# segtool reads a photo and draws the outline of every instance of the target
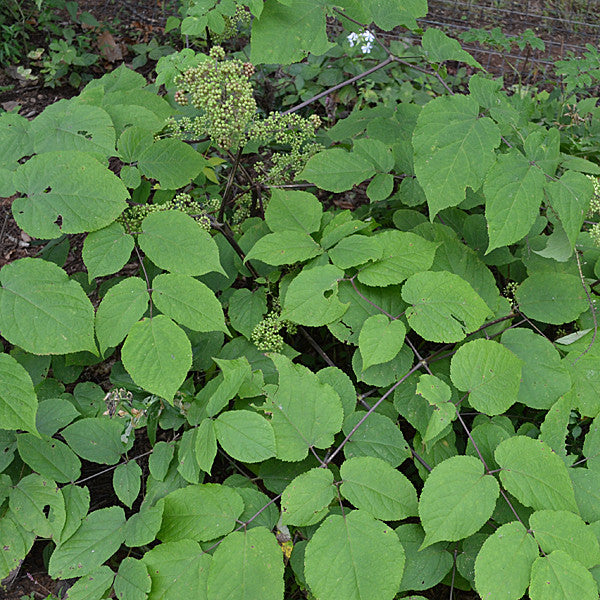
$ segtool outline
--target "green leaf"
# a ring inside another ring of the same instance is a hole
[[[341,494],[357,508],[366,511],[376,518],[383,520],[401,520],[418,514],[417,507],[417,497],[415,488],[405,475],[380,458],[370,457],[357,457],[346,460],[339,469],[343,482],[340,488]]]
[[[398,25],[402,25],[410,29],[417,29],[416,19],[427,16],[427,2],[424,0],[410,0],[399,3],[394,0],[366,0],[363,5],[370,10],[373,20],[378,26],[387,31],[391,30]]]
[[[223,449],[233,458],[242,462],[252,463],[259,462],[275,456],[275,435],[269,421],[255,412],[244,410],[236,410],[222,413],[214,423],[216,436]]]
[[[386,315],[381,314],[369,317],[364,323],[359,336],[359,349],[361,354],[363,371],[372,365],[386,363],[392,360],[398,353],[403,346],[406,329],[402,321],[398,320],[391,321]]]
[[[598,588],[593,576],[581,563],[572,559],[568,554],[561,550],[557,550],[546,556],[538,557],[532,567],[529,595],[531,600],[571,600],[575,598],[579,600],[596,600],[598,596]]]
[[[127,447],[120,438],[124,428],[123,422],[118,419],[104,418],[90,418],[79,419],[63,430],[62,435],[72,449],[80,456],[86,460],[102,464],[116,464],[121,458]]]
[[[152,285],[153,292],[152,297],[158,309],[178,323],[193,330],[202,332],[217,331],[229,332],[226,326],[222,306],[211,289],[203,283],[187,275],[173,274],[161,274],[154,278]]]
[[[310,234],[319,230],[323,212],[322,204],[314,195],[307,192],[294,190],[285,190],[273,188],[271,198],[265,210],[265,220],[272,232],[295,231]]]
[[[54,264],[40,259],[24,258],[5,265],[0,272],[0,329],[4,338],[27,351],[37,354],[65,354],[80,351],[88,351],[96,353],[93,331],[94,308],[78,282],[69,278],[61,268]]]
[[[518,288],[515,296],[520,310],[529,318],[556,325],[570,322],[574,320],[589,307],[584,288],[578,276],[565,273],[547,272],[538,272],[530,275]]]
[[[246,528],[261,527],[265,527],[269,530],[273,530],[278,522],[280,515],[279,509],[274,502],[267,496],[253,487],[244,487],[240,486],[233,486],[244,501],[244,510],[238,519],[241,522],[247,523]],[[251,485],[249,480],[244,477],[244,485]],[[229,485],[228,480],[223,483]]]
[[[389,197],[393,191],[394,183],[394,175],[387,173],[377,173],[373,178],[367,187],[366,192],[368,197],[371,202],[379,202]]]
[[[157,480],[162,481],[166,475],[173,457],[175,448],[173,444],[162,441],[158,441],[155,445],[149,458],[148,464],[150,473]]]
[[[550,197],[550,205],[557,214],[569,240],[572,250],[575,244],[588,210],[590,202],[594,192],[593,182],[583,174],[572,171],[567,171],[556,181],[545,181],[545,189]]]
[[[36,535],[32,532],[27,532],[17,523],[12,519],[10,513],[6,513],[0,520],[0,537],[3,541],[3,550],[0,554],[0,578],[6,578],[14,569],[18,569],[33,545]]]
[[[425,339],[429,341],[451,343],[463,340],[467,334],[479,328],[492,312],[481,298],[465,280],[458,276],[444,271],[416,273],[408,279],[402,289],[402,299],[413,306],[406,311],[406,316],[409,326]]]
[[[274,535],[264,527],[256,527],[243,532],[235,532],[228,535],[221,543],[214,554],[208,578],[207,593],[207,600],[244,600],[254,598],[264,600],[284,600],[283,555]]]
[[[463,50],[458,40],[449,37],[439,29],[428,28],[425,32],[422,38],[422,46],[425,51],[430,62],[437,63],[448,61],[459,61],[477,68],[483,68],[467,51]]]
[[[242,498],[234,489],[220,484],[195,484],[172,492],[164,497],[164,507],[162,525],[158,535],[159,540],[166,542],[184,539],[192,539],[198,541],[206,541],[225,535],[233,530],[236,525],[236,520],[243,511],[244,505]]]
[[[117,147],[121,160],[126,163],[130,163],[137,162],[138,156],[147,148],[153,144],[153,137],[152,132],[145,128],[134,126],[130,126],[120,135],[117,143]]]
[[[55,151],[75,151],[92,154],[100,159],[114,155],[115,145],[115,132],[112,120],[108,113],[100,107],[88,105],[72,100],[63,99],[48,106],[31,122],[30,133],[35,153],[40,154]]]
[[[113,506],[92,512],[84,519],[80,528],[69,538],[57,546],[50,558],[48,572],[51,577],[62,579],[87,575],[99,567],[118,550],[124,539],[125,514],[122,508]]]
[[[308,455],[310,445],[316,448],[327,448],[333,443],[334,435],[342,428],[343,410],[339,396],[332,387],[319,381],[317,376],[304,366],[293,364],[288,358],[272,353],[271,357],[279,373],[279,385],[274,393],[269,395],[264,407],[273,413],[271,423],[275,433],[276,455],[278,459],[288,461],[300,461]],[[302,390],[302,394],[298,395],[298,390]]]
[[[103,597],[112,584],[114,579],[114,573],[108,566],[104,565],[76,581],[68,590],[68,596],[70,600],[97,600]]]
[[[183,479],[189,483],[196,484],[200,482],[200,470],[195,455],[196,439],[197,429],[189,429],[183,433],[180,441],[177,445],[177,452],[176,469]]]
[[[343,407],[344,417],[350,415],[356,407],[357,397],[356,391],[350,377],[339,368],[332,366],[321,369],[316,373],[318,378],[321,383],[328,384],[338,393]]]
[[[575,350],[569,353],[563,360],[572,380],[572,389],[566,394],[571,406],[578,409],[582,416],[595,417],[600,414],[600,371],[597,367],[600,353],[600,345],[595,344],[582,355],[582,350]]]
[[[154,541],[161,526],[164,505],[163,502],[159,502],[154,506],[143,505],[139,512],[130,516],[125,525],[125,544],[130,547],[135,547],[147,545]]]
[[[108,226],[88,234],[84,242],[82,253],[82,257],[88,272],[88,277],[90,281],[95,278],[116,273],[127,263],[134,247],[134,240],[132,236],[127,234],[121,224],[114,222]]]
[[[479,117],[479,104],[471,98],[459,94],[452,96],[441,96],[427,103],[420,112],[413,136],[415,174],[426,195],[431,219],[442,209],[457,205],[464,200],[467,186],[476,191],[483,182],[485,175],[495,162],[494,149],[500,145],[500,131],[494,122],[487,117]]]
[[[137,277],[128,277],[110,288],[105,295],[97,309],[95,320],[96,333],[102,354],[108,348],[117,346],[126,336],[131,329],[146,312],[150,298],[145,281]]]
[[[426,536],[422,548],[442,540],[457,541],[467,537],[478,531],[492,515],[499,495],[499,485],[493,476],[485,475],[484,466],[478,458],[467,456],[455,456],[445,460],[434,467],[425,482],[419,501],[419,513]]]
[[[259,260],[268,264],[277,266],[291,264],[298,262],[302,262],[319,255],[323,252],[320,246],[307,234],[291,230],[268,234],[257,241],[248,253],[245,260]]]
[[[379,260],[366,266],[359,270],[358,279],[362,283],[369,286],[386,286],[400,283],[415,273],[428,270],[432,265],[438,244],[433,243],[412,233],[393,230],[380,233],[374,237],[383,248],[383,257]]]
[[[211,272],[225,273],[220,265],[218,248],[213,238],[205,231],[190,216],[176,210],[151,213],[145,218],[142,224],[143,233],[138,236],[138,244],[150,260],[163,269],[177,273],[195,276]]]
[[[229,300],[228,316],[232,327],[243,335],[249,340],[255,327],[262,319],[267,310],[266,294],[263,287],[253,292],[245,288],[235,290]]]
[[[380,260],[383,256],[384,248],[380,241],[378,236],[352,235],[344,238],[333,248],[328,253],[333,264],[342,269],[347,269],[351,267],[361,265],[367,262]]]
[[[186,185],[201,172],[206,163],[206,159],[189,145],[180,140],[172,138],[158,140],[140,154],[138,160],[138,166],[143,175],[150,179],[157,179],[161,187],[165,189],[177,189]]]
[[[80,527],[81,523],[88,513],[90,502],[90,493],[88,487],[81,487],[71,484],[61,488],[65,503],[66,521],[60,536],[60,542],[67,540]]]
[[[353,153],[366,159],[371,163],[377,172],[384,173],[388,173],[394,166],[394,158],[389,146],[378,139],[364,138],[360,138],[354,142]]]
[[[37,434],[36,421],[36,412],[38,408],[38,402],[31,378],[26,370],[12,356],[0,352],[0,421],[3,429],[23,429]]]
[[[501,337],[502,344],[523,361],[523,365],[518,397],[519,402],[532,408],[541,409],[549,409],[559,397],[568,392],[571,387],[571,378],[566,365],[562,363],[560,355],[550,341],[529,329],[516,328],[505,331]]]
[[[283,303],[282,319],[309,326],[320,326],[331,323],[342,316],[347,309],[348,304],[342,304],[338,298],[338,281],[344,277],[344,272],[332,265],[325,265],[302,270],[292,281],[287,290]]]
[[[121,562],[116,576],[114,582],[115,593],[118,600],[146,600],[152,585],[152,580],[145,563],[132,557],[126,557]]]
[[[283,65],[301,61],[310,52],[316,55],[324,54],[332,45],[327,38],[324,5],[320,0],[316,2],[312,0],[294,0],[293,5],[288,6],[281,3],[265,3],[263,10],[259,18],[253,20],[251,36],[251,51],[250,60],[255,64],[263,63],[270,64],[278,63]]]
[[[532,164],[518,150],[512,150],[505,154],[499,156],[497,161],[487,174],[483,189],[486,199],[486,218],[488,225],[489,242],[487,253],[496,248],[509,245],[520,240],[528,233],[539,214],[539,208],[543,198],[543,189],[545,178],[543,171],[537,166]]]
[[[153,583],[147,600],[175,600],[185,598],[194,598],[194,600],[207,600],[206,587],[209,569],[212,561],[212,555],[203,552],[198,543],[189,539],[183,539],[179,541],[160,544],[144,554],[143,560]]]
[[[117,496],[121,502],[130,509],[133,503],[139,494],[141,486],[141,480],[142,472],[140,467],[134,459],[117,466],[113,473],[113,487]]]
[[[420,525],[413,523],[400,525],[395,531],[405,551],[406,557],[406,564],[401,584],[400,591],[411,590],[424,590],[433,587],[442,580],[452,567],[453,562],[452,557],[441,542],[420,550],[425,535]],[[421,598],[411,596],[408,598]]]
[[[123,364],[135,383],[144,389],[169,401],[173,399],[175,393],[184,381],[191,366],[192,360],[191,344],[183,331],[170,319],[163,315],[158,315],[153,318],[141,320],[132,327],[122,347],[121,354]]]
[[[302,172],[298,174],[297,179],[306,180],[327,191],[338,192],[349,190],[355,185],[361,183],[375,174],[375,169],[372,162],[362,154],[358,152],[348,152],[341,148],[332,148],[320,152],[312,156],[308,161]]]
[[[51,436],[81,415],[70,401],[64,398],[50,398],[39,403],[36,414],[36,423],[39,433],[47,436]]]
[[[19,226],[33,236],[48,239],[59,237],[63,234],[82,233],[98,230],[111,224],[127,206],[125,200],[130,196],[123,182],[106,167],[91,156],[82,152],[70,151],[56,151],[34,156],[17,170],[14,177],[15,185],[26,197],[16,199],[12,205],[13,214]]]
[[[195,443],[195,449],[196,459],[200,468],[205,472],[210,474],[217,451],[217,446],[215,430],[212,420],[208,419],[203,419],[198,426]]]
[[[313,468],[295,478],[284,490],[281,498],[282,524],[289,525],[306,526],[315,524],[322,520],[327,514],[329,505],[336,495],[336,489],[333,484],[333,474],[329,469]]]
[[[363,456],[380,458],[395,468],[412,456],[407,443],[398,426],[386,416],[373,411],[354,433],[343,449],[346,459]],[[348,436],[350,432],[364,416],[364,411],[357,411],[344,420],[343,433]]]
[[[572,468],[568,471],[573,484],[575,497],[582,519],[589,523],[600,520],[600,472],[587,468]]]
[[[30,466],[34,471],[61,483],[74,481],[81,475],[81,462],[75,454],[67,445],[60,441],[47,436],[37,437],[31,434],[20,434],[17,438],[19,453],[24,462]]]
[[[2,137],[3,143],[0,149],[0,164],[6,165],[13,161],[17,161],[24,157],[34,153],[32,141],[30,135],[31,122],[22,116],[14,112],[5,112],[0,115],[0,136]]]
[[[508,439],[500,443],[495,452],[495,458],[501,469],[500,478],[506,490],[515,496],[520,502],[537,510],[548,509],[578,512],[572,485],[567,468],[561,458],[551,450],[549,446],[540,440],[535,440],[529,437],[519,435]]]
[[[402,577],[405,561],[404,551],[393,529],[373,517],[363,510],[347,511],[345,516],[330,515],[319,528],[307,544],[305,558],[305,578],[312,592],[320,600],[392,600],[398,591]]]
[[[500,600],[512,600],[520,598],[524,595],[529,585],[531,567],[539,554],[538,548],[534,539],[521,523],[514,521],[501,526],[485,541],[475,561],[475,586],[481,598],[496,598]]]
[[[541,510],[533,513],[530,517],[529,523],[535,539],[544,553],[549,554],[556,550],[562,550],[585,567],[590,568],[600,563],[600,547],[597,539],[592,529],[577,515],[567,511]]]
[[[516,402],[521,378],[522,361],[509,350],[500,344],[491,340],[477,339],[466,343],[458,349],[451,362],[451,378],[453,383],[458,389],[469,393],[469,404],[478,411],[491,416],[503,413]]]
[[[36,474],[31,474],[24,477],[15,485],[11,489],[9,495],[9,507],[14,519],[18,523],[27,531],[32,531],[40,537],[51,537],[57,542],[66,520],[65,503],[62,493],[55,482]]]

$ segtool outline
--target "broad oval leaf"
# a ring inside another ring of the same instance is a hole
[[[229,533],[233,530],[244,507],[243,498],[232,488],[218,484],[195,484],[176,490],[165,496],[162,525],[156,537],[165,542],[187,539],[202,541],[210,540]]]
[[[495,452],[495,459],[501,469],[500,478],[507,491],[514,495],[520,502],[537,510],[548,509],[572,511],[577,514],[578,510],[571,481],[565,464],[561,458],[550,449],[543,441],[520,435],[512,437],[500,443]]]
[[[175,600],[186,598],[197,600],[206,600],[206,587],[209,569],[212,561],[212,555],[203,552],[198,543],[189,539],[183,539],[178,541],[159,544],[144,554],[142,560],[147,567],[152,581],[151,589],[147,600]]]
[[[473,98],[458,94],[451,96],[439,97],[427,103],[420,112],[413,136],[415,174],[426,194],[431,220],[442,209],[457,205],[464,200],[467,186],[476,191],[481,185],[487,172],[496,160],[494,149],[500,145],[500,132],[496,124],[488,117],[479,118],[479,105]]]
[[[142,222],[142,233],[138,235],[138,244],[150,260],[162,269],[186,275],[198,276],[211,272],[217,272],[225,274],[219,260],[219,250],[213,238],[196,223],[193,218],[178,210],[152,212]]]
[[[121,224],[114,222],[106,227],[88,234],[84,242],[82,253],[82,257],[88,272],[90,282],[93,278],[115,273],[121,269],[128,261],[134,246],[133,236],[127,234]]]
[[[282,319],[286,319],[298,324],[310,326],[319,326],[331,323],[342,316],[346,311],[349,305],[341,303],[338,297],[338,283],[344,276],[344,272],[332,265],[325,265],[303,270],[293,279],[287,290],[283,303]]]
[[[121,355],[124,367],[129,373],[136,384],[150,392],[172,401],[175,393],[184,381],[192,363],[191,345],[185,333],[170,319],[163,315],[158,315],[152,318],[141,320],[132,327],[122,347]]]
[[[265,220],[272,232],[295,231],[310,234],[319,230],[323,213],[323,207],[320,201],[312,194],[304,191],[273,188],[271,198],[265,210]]]
[[[96,311],[95,324],[96,332],[101,352],[104,353],[107,348],[117,346],[126,336],[137,321],[144,315],[147,310],[150,296],[145,281],[138,277],[128,277],[110,288],[106,293]]]
[[[453,383],[459,390],[469,392],[469,403],[478,411],[493,416],[504,412],[517,401],[520,382],[522,361],[509,350],[500,344],[491,340],[479,339],[468,342],[459,348],[452,358],[451,367],[451,378]]]
[[[146,600],[151,589],[152,584],[152,580],[145,563],[132,557],[126,557],[121,561],[114,583],[115,594],[118,600]]]
[[[478,458],[467,456],[455,456],[445,460],[434,467],[425,482],[419,501],[419,513],[426,536],[422,548],[441,540],[456,541],[465,538],[478,531],[492,515],[499,493],[499,484],[493,476],[485,475],[484,466]]]
[[[537,558],[532,567],[529,594],[531,600],[573,600],[598,600],[598,589],[596,581],[590,572],[580,563],[572,558],[565,552],[561,550],[556,550],[549,555]]]
[[[274,535],[264,527],[255,527],[243,532],[232,532],[222,541],[214,554],[208,578],[207,591],[207,600],[247,600],[255,598],[262,600],[284,600],[284,587],[283,574],[284,570],[283,555]]]
[[[77,531],[63,543],[57,546],[50,558],[48,572],[51,577],[64,579],[71,577],[80,577],[92,572],[99,567],[118,550],[124,539],[125,514],[122,508],[113,506],[92,512],[86,517]]]
[[[138,160],[138,166],[141,172],[148,178],[158,180],[162,188],[169,189],[177,189],[186,185],[201,172],[206,163],[206,159],[189,145],[180,140],[172,138],[165,138],[155,142],[140,154]]]
[[[73,451],[86,460],[102,464],[115,464],[121,459],[121,455],[129,448],[122,442],[121,437],[125,424],[119,419],[112,419],[107,417],[99,418],[90,417],[81,419],[71,424],[62,431],[62,435]]]
[[[158,309],[178,323],[195,331],[207,332],[212,331],[221,331],[229,333],[226,327],[222,306],[211,289],[203,283],[189,276],[172,273],[164,273],[154,278],[152,285],[153,292],[152,297]]]
[[[333,484],[333,474],[329,469],[313,468],[295,478],[283,491],[281,500],[282,520],[283,524],[306,526],[317,523],[326,516],[328,506],[336,495],[336,490]]]
[[[14,569],[18,569],[33,545],[36,535],[32,532],[25,531],[18,523],[14,521],[9,513],[0,518],[0,539],[5,540],[10,540],[10,544],[3,545],[3,552],[0,552],[0,578],[5,579]]]
[[[489,537],[485,541],[475,561],[475,587],[482,598],[494,598],[498,600],[517,600],[523,596],[529,586],[531,567],[539,555],[538,547],[533,537],[520,522],[514,521],[501,526]]]
[[[480,327],[492,312],[483,300],[464,279],[452,273],[441,271],[416,273],[407,280],[402,289],[402,298],[413,306],[406,311],[406,317],[410,327],[425,339],[429,341],[451,343],[463,340],[467,334]]]
[[[79,283],[69,278],[65,272],[55,264],[41,259],[23,258],[6,265],[0,272],[0,329],[7,340],[29,352],[36,354],[64,354],[82,351],[97,352],[94,340],[93,329],[94,314],[92,305]]]
[[[597,537],[591,527],[584,522],[578,515],[567,511],[541,510],[535,512],[530,516],[529,523],[535,539],[544,553],[549,554],[556,550],[562,550],[587,568],[591,568],[600,563],[600,548]]]
[[[392,600],[398,591],[401,582],[405,561],[404,550],[394,530],[364,511],[354,510],[344,515],[330,515],[319,528],[307,544],[305,558],[305,576],[312,592],[320,600]]]
[[[268,234],[258,240],[247,254],[246,260],[259,260],[267,264],[279,266],[292,264],[298,262],[302,262],[319,255],[324,251],[321,248],[308,234],[296,231],[283,231]]]
[[[233,458],[240,461],[250,463],[260,462],[275,456],[275,437],[273,429],[269,421],[255,412],[244,410],[234,410],[222,413],[214,423],[215,431],[217,439],[225,451]]]
[[[406,329],[401,320],[391,320],[386,316],[381,314],[369,317],[363,324],[359,336],[359,349],[361,354],[363,371],[375,364],[387,363],[395,357],[403,346]]]
[[[37,398],[30,375],[12,356],[0,352],[0,421],[2,428],[12,430],[21,429],[32,432],[37,434],[36,423],[36,414],[38,407]]]
[[[560,324],[571,322],[590,307],[588,302],[584,288],[579,277],[571,274],[550,272],[538,272],[530,275],[518,288],[515,296],[520,310],[528,317],[545,323]]]
[[[123,504],[130,508],[140,492],[142,471],[136,460],[130,460],[117,466],[113,473],[113,487],[118,498]]]
[[[370,457],[356,457],[345,461],[340,468],[340,472],[343,482],[340,488],[340,493],[357,508],[365,511],[371,514],[376,518],[387,521],[396,521],[412,516],[417,516],[417,496],[415,488],[405,475],[380,458]]]
[[[98,230],[111,224],[127,206],[125,201],[129,196],[127,189],[121,180],[106,167],[90,155],[83,152],[69,151],[56,151],[34,156],[16,171],[14,181],[18,190],[28,197],[18,198],[12,204],[13,215],[19,226],[33,236],[48,239],[56,238],[64,234],[80,233]]]
[[[19,453],[23,461],[35,471],[58,482],[63,483],[74,481],[81,475],[81,462],[72,449],[61,441],[47,436],[37,437],[31,434],[20,434],[17,438]]]

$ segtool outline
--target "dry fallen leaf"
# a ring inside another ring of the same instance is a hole
[[[115,62],[123,59],[122,51],[112,35],[109,31],[104,31],[97,37],[97,44],[101,54],[104,58],[110,62]]]

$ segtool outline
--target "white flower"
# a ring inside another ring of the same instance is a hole
[[[363,54],[370,53],[372,49],[373,45],[371,43],[367,43],[367,44],[361,46],[361,50]]]
[[[347,38],[351,48],[352,47],[359,41],[359,37],[357,33],[353,32],[347,36]]]
[[[367,43],[371,43],[375,40],[375,36],[368,30],[365,30],[362,34],[362,36],[363,40]]]

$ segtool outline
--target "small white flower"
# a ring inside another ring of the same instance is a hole
[[[351,32],[347,37],[347,38],[351,48],[352,47],[359,41],[359,37],[357,33],[353,32]]]
[[[361,50],[363,54],[370,53],[372,49],[373,45],[371,43],[367,43],[367,44],[361,46]]]
[[[375,36],[368,30],[366,30],[362,33],[362,37],[365,42],[370,43],[374,41],[375,40]]]

